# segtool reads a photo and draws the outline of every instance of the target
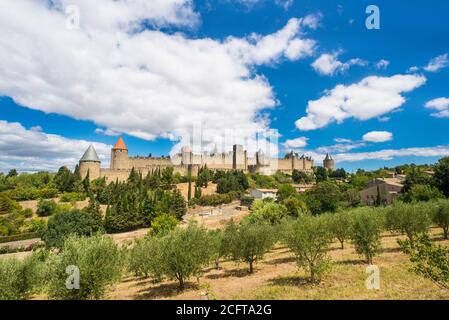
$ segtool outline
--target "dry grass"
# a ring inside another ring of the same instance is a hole
[[[214,194],[216,193],[217,185],[213,183],[209,183],[207,188],[201,188],[202,192],[202,195],[209,195]],[[181,193],[186,200],[188,196],[188,183],[180,183],[175,186],[181,191]],[[194,188],[196,183],[192,182],[191,187],[191,194],[193,198],[195,190]]]
[[[401,300],[416,299],[449,299],[449,291],[439,287],[431,281],[409,271],[411,266],[407,256],[400,251],[396,241],[397,237],[387,234],[382,239],[383,251],[373,262],[380,267],[381,277],[381,290],[369,290],[365,288],[366,270],[366,264],[354,252],[352,245],[348,244],[346,249],[341,250],[338,243],[334,243],[329,251],[329,255],[333,261],[333,268],[320,284],[311,284],[305,274],[297,268],[294,258],[287,248],[279,246],[267,254],[266,258],[256,265],[256,273],[248,274],[246,265],[228,261],[222,262],[221,269],[217,270],[213,268],[206,269],[200,278],[190,280],[188,288],[183,292],[179,292],[175,282],[167,281],[160,283],[153,283],[151,279],[137,278],[130,276],[110,290],[107,299],[297,299],[301,300],[314,299],[397,299]],[[440,230],[436,229],[432,233],[433,238],[441,244],[449,245],[449,241],[442,241]]]

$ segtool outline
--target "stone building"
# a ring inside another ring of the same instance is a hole
[[[399,178],[394,178],[378,178],[373,180],[368,183],[366,188],[361,191],[360,190],[361,202],[366,205],[374,205],[379,197],[380,204],[387,205],[392,204],[400,195],[403,189],[403,181]]]
[[[292,152],[288,154],[282,159],[266,157],[262,151],[258,151],[254,157],[248,157],[247,152],[242,145],[234,145],[232,151],[221,153],[216,152],[199,154],[194,154],[190,147],[183,147],[180,152],[172,157],[130,157],[128,154],[128,149],[121,136],[111,150],[111,157],[110,168],[101,168],[101,162],[93,146],[89,146],[85,153],[79,162],[80,172],[83,179],[89,171],[89,178],[94,179],[105,177],[108,182],[117,181],[123,181],[127,179],[132,168],[139,171],[144,176],[156,169],[162,169],[168,167],[173,167],[175,172],[186,175],[190,169],[195,176],[200,168],[206,166],[212,170],[242,170],[246,172],[259,173],[269,175],[279,171],[290,174],[295,170],[301,171],[309,173],[313,172],[314,161],[310,157],[300,156],[296,153]]]
[[[326,156],[324,160],[323,161],[323,167],[329,171],[333,171],[335,167],[335,163],[332,157],[328,154],[326,154]]]

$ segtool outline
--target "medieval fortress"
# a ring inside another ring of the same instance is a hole
[[[183,147],[181,152],[172,157],[129,157],[127,148],[121,136],[115,145],[111,150],[111,157],[110,168],[102,168],[100,160],[93,146],[91,144],[82,157],[79,162],[79,168],[82,179],[89,174],[89,179],[105,178],[107,182],[120,181],[125,181],[133,168],[145,176],[150,172],[159,168],[173,167],[174,171],[186,175],[190,170],[192,175],[196,175],[199,169],[205,166],[212,170],[242,170],[246,172],[259,173],[267,175],[273,174],[278,171],[291,174],[295,170],[301,171],[309,173],[313,171],[314,161],[309,157],[304,156],[299,157],[298,153],[290,152],[282,159],[274,158],[266,158],[262,151],[257,152],[253,158],[249,157],[241,145],[234,145],[232,151],[226,153],[194,154],[190,147]],[[333,160],[327,155],[324,164],[326,168],[333,170],[334,164]]]

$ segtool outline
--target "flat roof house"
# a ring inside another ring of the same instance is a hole
[[[276,189],[270,189],[256,188],[251,191],[251,195],[257,200],[269,198],[276,199],[278,190]]]

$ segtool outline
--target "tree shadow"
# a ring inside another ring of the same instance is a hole
[[[230,269],[232,270],[226,269],[222,269],[223,271],[222,273],[212,274],[206,275],[205,277],[209,279],[216,279],[232,277],[240,278],[245,277],[251,275],[251,273],[245,268],[241,269]]]
[[[185,283],[185,287],[183,291],[179,289],[179,284],[176,282],[172,282],[174,283],[163,284],[153,287],[146,288],[139,291],[139,294],[135,298],[135,300],[149,300],[161,298],[167,298],[175,296],[185,291],[190,290],[198,290],[199,287],[198,284],[190,282]]]
[[[402,252],[402,249],[399,247],[394,247],[392,248],[382,248],[381,253],[393,253]]]
[[[294,286],[296,287],[301,286],[305,286],[314,285],[317,283],[308,277],[302,276],[288,276],[286,277],[281,277],[275,278],[268,280],[269,285],[288,286]]]
[[[348,259],[346,260],[337,261],[334,263],[338,264],[345,265],[365,265],[367,264],[365,260],[361,259]]]
[[[287,263],[295,262],[296,260],[297,259],[293,256],[288,256],[290,257],[283,257],[270,260],[261,262],[268,265],[276,265],[280,264]]]

